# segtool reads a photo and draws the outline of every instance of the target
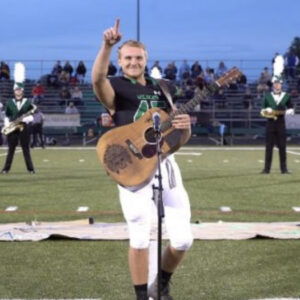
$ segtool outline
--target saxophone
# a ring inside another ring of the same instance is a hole
[[[24,127],[24,122],[22,121],[24,117],[26,117],[33,114],[36,110],[37,108],[36,106],[32,104],[33,108],[29,111],[8,124],[7,126],[3,127],[2,131],[2,134],[7,135],[17,130],[18,129],[21,131],[23,131]]]
[[[277,120],[278,118],[278,116],[286,114],[284,110],[271,110],[273,111],[269,113],[266,109],[262,109],[260,113],[262,117],[266,117],[265,118]]]

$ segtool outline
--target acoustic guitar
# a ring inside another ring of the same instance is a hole
[[[237,68],[233,68],[220,78],[210,85],[204,85],[201,91],[195,95],[195,97],[179,108],[169,114],[158,108],[151,108],[140,118],[131,124],[118,127],[107,132],[99,139],[97,146],[97,151],[98,157],[109,175],[120,185],[133,189],[137,189],[143,186],[149,182],[154,174],[157,166],[156,143],[155,133],[153,127],[153,120],[152,115],[156,112],[160,113],[161,123],[160,148],[161,146],[162,157],[166,157],[177,150],[188,141],[190,134],[190,130],[178,130],[173,127],[171,122],[174,117],[179,114],[184,114],[190,111],[210,94],[239,78],[242,74]]]

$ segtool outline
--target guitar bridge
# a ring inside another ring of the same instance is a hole
[[[135,156],[139,159],[143,159],[143,155],[142,154],[137,148],[131,141],[131,140],[128,139],[125,141],[129,149],[134,156]]]

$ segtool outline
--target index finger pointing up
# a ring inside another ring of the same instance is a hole
[[[114,28],[115,33],[119,34],[117,33],[119,33],[120,20],[121,19],[117,18],[115,23]]]

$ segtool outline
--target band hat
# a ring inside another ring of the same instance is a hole
[[[276,75],[272,77],[272,83],[279,82],[279,83],[283,83],[283,81],[282,76],[276,76]]]
[[[15,65],[14,72],[14,84],[13,89],[15,90],[20,89],[24,90],[25,74],[25,67],[23,63],[19,62],[18,61]]]
[[[283,79],[284,63],[284,59],[282,55],[277,55],[275,59],[274,58],[273,68],[273,72],[272,83],[277,82],[283,83]]]
[[[15,81],[13,89],[15,90],[20,89],[24,90],[24,83],[16,82]]]

